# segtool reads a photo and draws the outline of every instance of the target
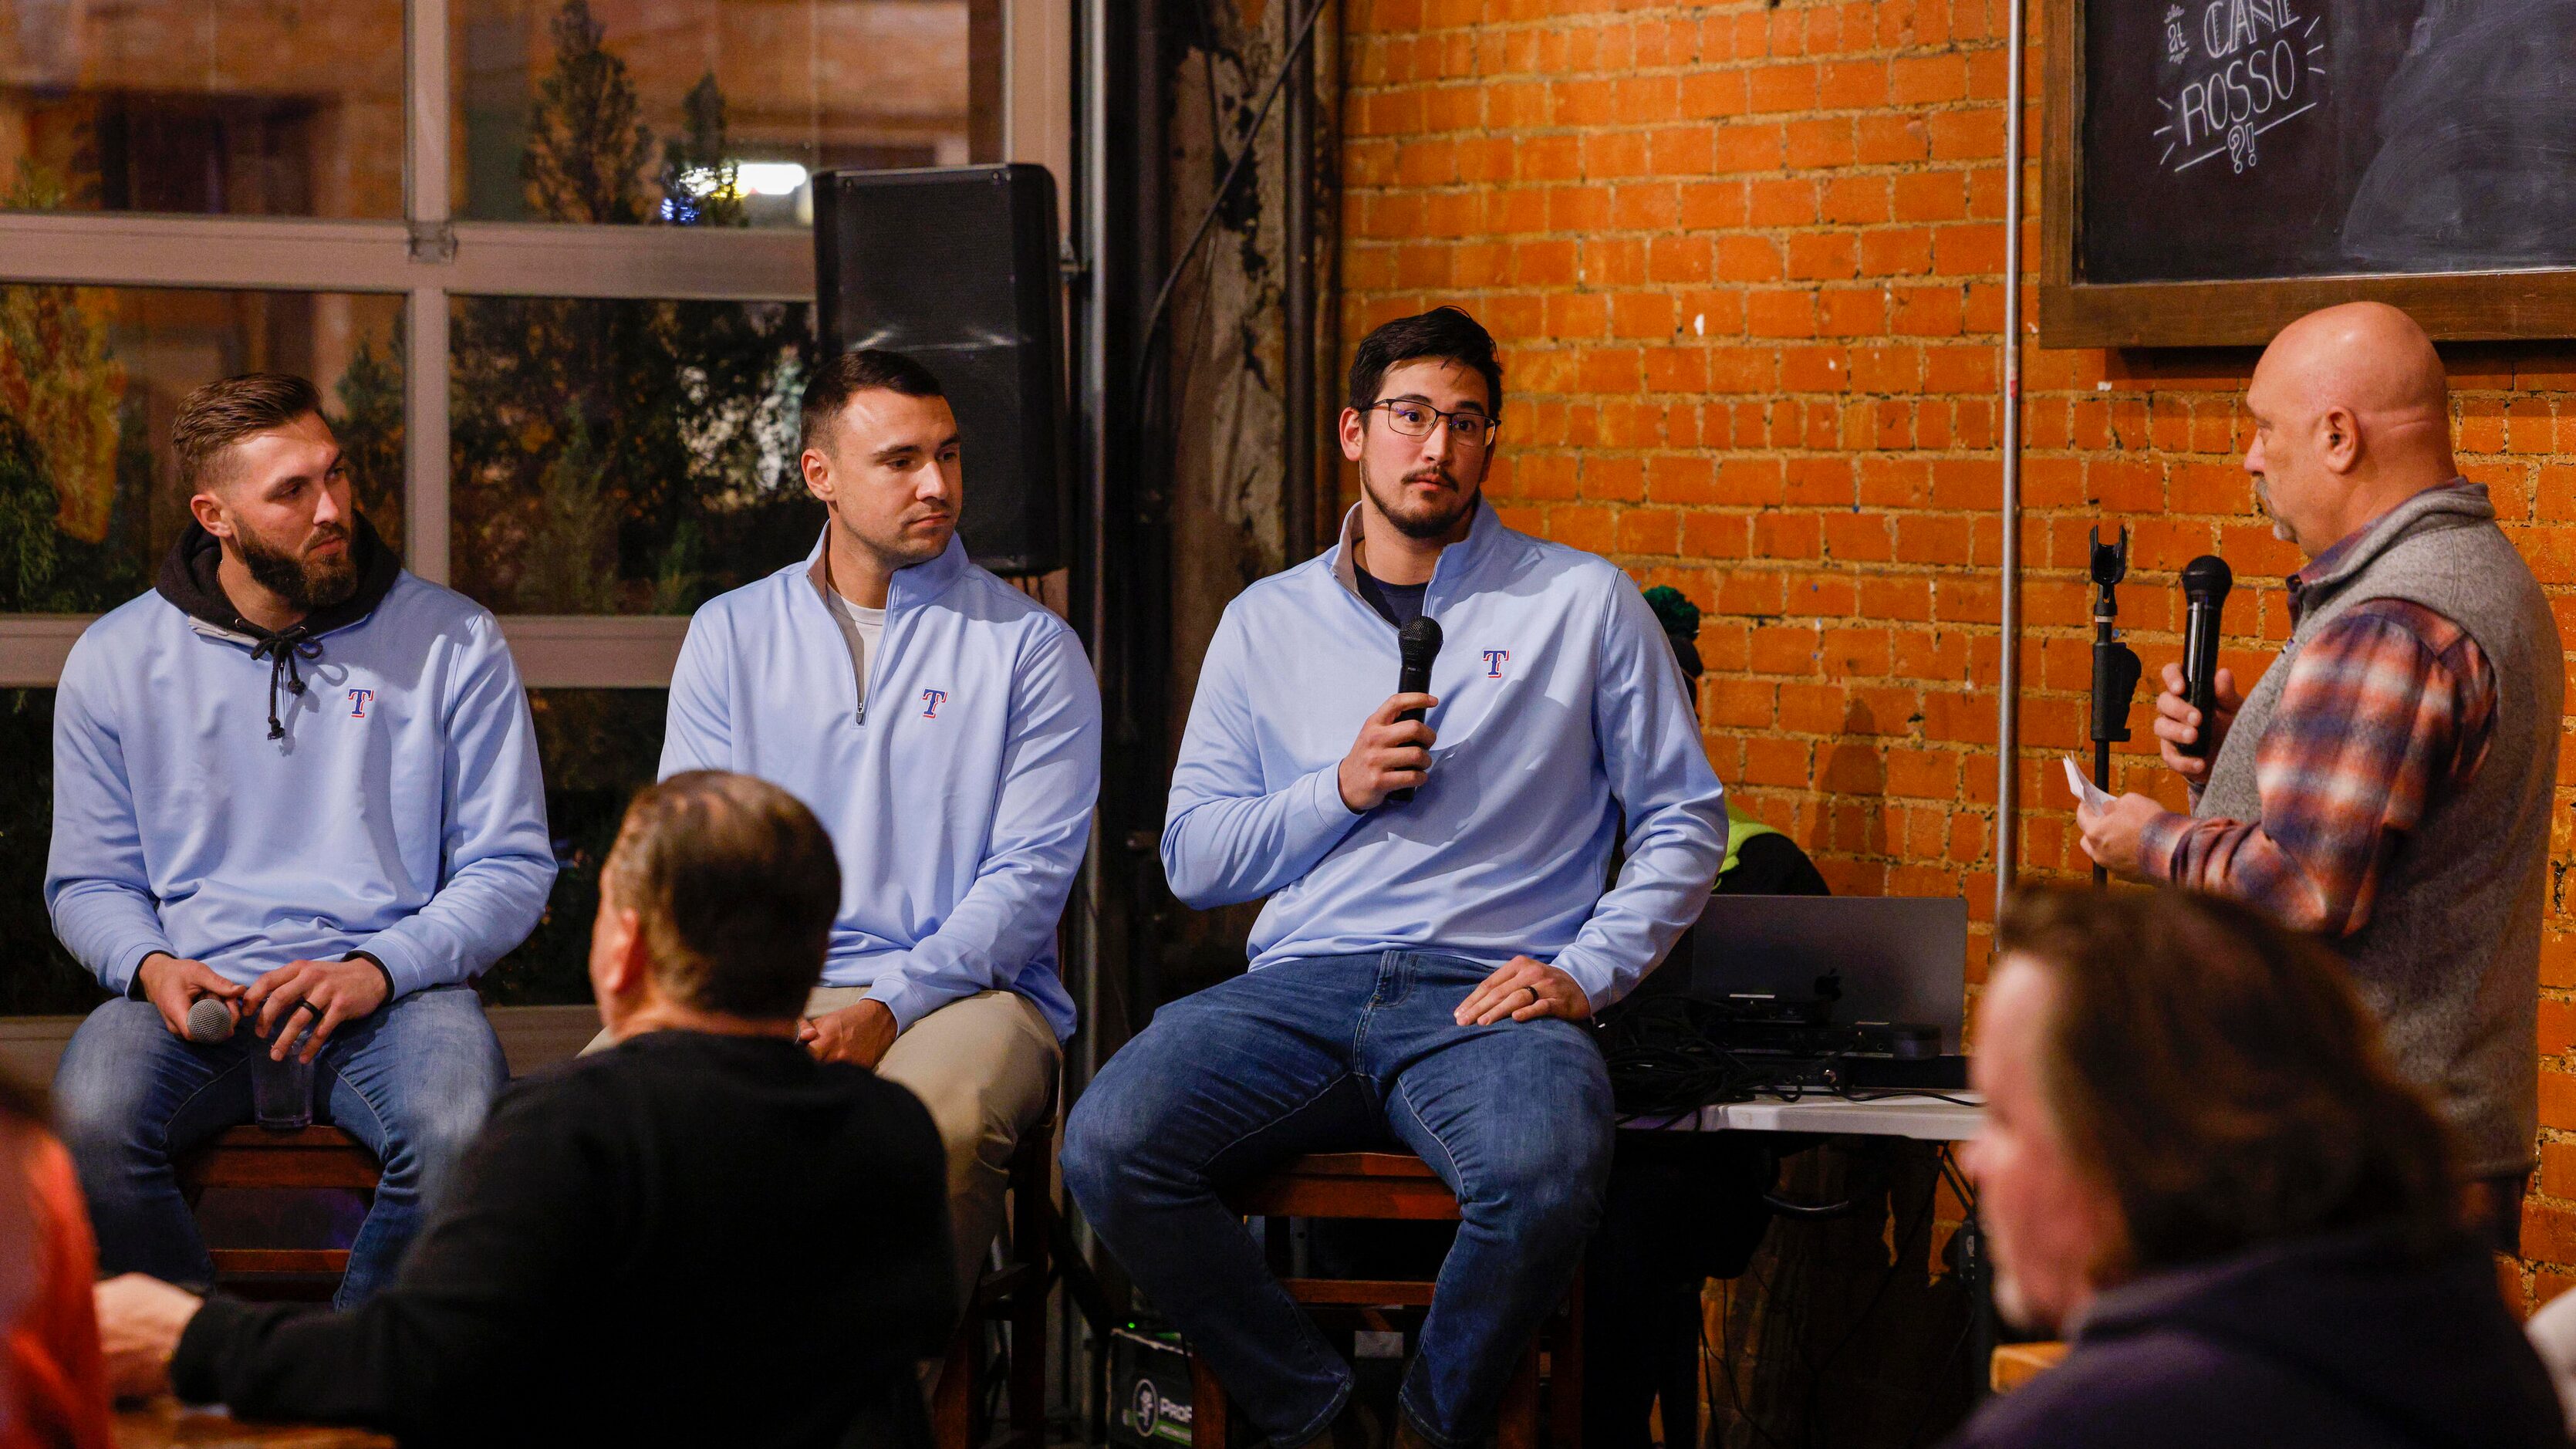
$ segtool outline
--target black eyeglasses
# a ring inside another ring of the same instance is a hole
[[[1376,402],[1369,410],[1384,410],[1394,431],[1406,437],[1428,437],[1440,421],[1446,420],[1452,441],[1463,447],[1483,447],[1491,442],[1499,426],[1498,420],[1481,412],[1469,411],[1445,412],[1424,402],[1399,399]]]

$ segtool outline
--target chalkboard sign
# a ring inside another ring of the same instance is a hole
[[[2576,0],[2050,0],[2041,321],[2043,345],[2258,342],[2310,307],[2368,295],[2406,306],[2439,337],[2576,335]]]

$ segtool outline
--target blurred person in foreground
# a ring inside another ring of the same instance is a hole
[[[40,1095],[0,1076],[0,1449],[107,1449],[112,1444],[108,1395],[91,1298],[96,1255],[70,1156],[52,1133]]]
[[[869,1446],[926,1442],[914,1362],[939,1351],[955,1314],[940,1141],[912,1094],[857,1066],[817,1060],[796,1042],[841,893],[832,845],[813,814],[780,789],[745,776],[709,771],[678,774],[636,797],[604,871],[589,972],[614,1047],[508,1089],[465,1163],[453,1200],[427,1227],[393,1286],[352,1312],[202,1299],[136,1274],[100,1285],[97,1305],[113,1381],[124,1392],[171,1386],[187,1401],[220,1401],[245,1417],[351,1423],[392,1432],[408,1446],[602,1443]]]
[[[2462,1222],[2445,1126],[2398,1074],[2332,952],[2231,901],[2168,890],[2113,894],[2039,888],[2019,896],[2000,925],[1998,963],[1980,999],[1973,1072],[1987,1103],[1982,1133],[1964,1152],[1995,1262],[1997,1309],[2021,1330],[2072,1338],[2065,1362],[1982,1410],[1952,1442],[1954,1449],[2098,1449],[2174,1445],[2211,1449],[2534,1449],[2567,1444],[2548,1377],[2498,1296],[2489,1257]]]

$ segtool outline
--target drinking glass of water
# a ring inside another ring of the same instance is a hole
[[[279,1131],[297,1130],[310,1126],[313,1120],[314,1067],[291,1052],[283,1062],[270,1059],[269,1050],[274,1038],[253,1048],[252,1075],[254,1118],[260,1128]]]

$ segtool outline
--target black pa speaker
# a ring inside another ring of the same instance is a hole
[[[1062,348],[1056,200],[1052,176],[1042,165],[1018,164],[820,174],[814,181],[814,229],[820,339],[829,354],[874,347],[908,354],[937,374],[960,422],[965,500],[959,528],[973,559],[1000,574],[1038,574],[1060,567],[1068,479],[1059,377]]]

